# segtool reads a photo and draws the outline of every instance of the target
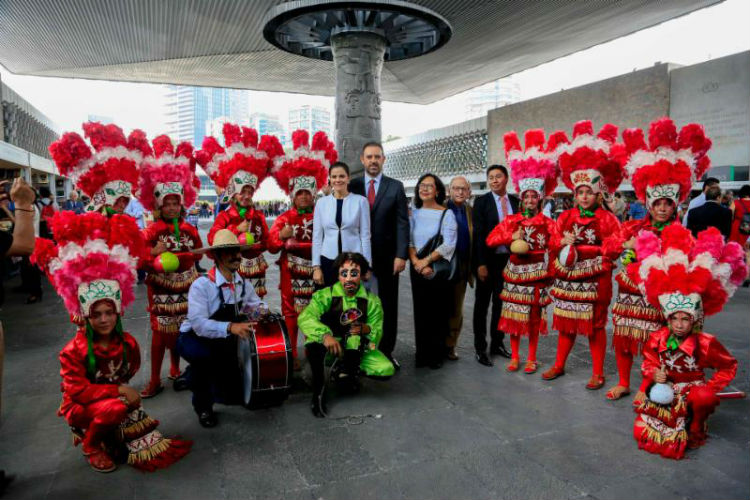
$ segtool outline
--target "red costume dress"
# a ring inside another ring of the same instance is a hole
[[[635,245],[640,261],[628,266],[628,275],[638,286],[650,304],[659,307],[667,322],[680,313],[679,320],[689,317],[691,322],[685,333],[674,334],[668,326],[651,334],[643,349],[642,373],[647,387],[646,398],[636,409],[634,436],[640,448],[670,458],[683,458],[686,447],[694,448],[705,444],[708,417],[719,403],[717,393],[727,386],[736,374],[737,362],[714,336],[701,332],[705,316],[717,314],[747,276],[748,270],[742,248],[735,242],[725,243],[721,234],[715,227],[701,232],[695,240],[687,229],[677,223],[664,228],[660,239],[651,232],[642,232]],[[658,372],[665,371],[665,382],[656,383]],[[714,370],[713,377],[706,381],[705,369]]]
[[[269,230],[263,213],[250,207],[242,218],[236,206],[232,204],[225,210],[217,214],[214,223],[207,236],[209,245],[213,243],[214,236],[219,229],[228,229],[239,236],[241,232],[237,228],[244,220],[248,221],[248,232],[252,234],[255,240],[253,247],[243,253],[239,273],[242,277],[251,279],[257,295],[262,298],[267,293],[265,281],[265,277],[268,266],[263,254],[267,249]]]
[[[313,216],[312,210],[302,214],[294,207],[276,218],[270,232],[268,240],[268,250],[273,254],[281,252],[277,261],[280,271],[280,278],[281,306],[288,332],[292,341],[293,355],[297,359],[297,318],[299,314],[308,304],[314,290],[314,284],[312,278],[313,270],[311,258],[312,242]],[[283,242],[279,237],[279,232],[287,225],[292,226],[293,236]]]
[[[723,389],[734,379],[737,369],[737,361],[714,336],[703,332],[690,334],[682,341],[677,349],[671,350],[666,345],[671,333],[668,327],[664,327],[653,333],[643,348],[642,373],[647,386],[653,384],[653,373],[661,367],[665,368],[669,382],[673,383],[675,397],[671,405],[663,405],[647,400],[635,409],[637,416],[634,427],[634,436],[640,448],[670,458],[679,459],[683,457],[686,447],[694,448],[704,444],[707,437],[707,420],[720,402],[716,394]],[[713,376],[706,381],[704,369],[713,369]]]
[[[161,365],[165,349],[170,350],[170,377],[179,377],[179,355],[175,349],[180,326],[186,317],[188,306],[188,293],[190,286],[198,276],[194,263],[201,256],[193,256],[190,252],[203,246],[197,229],[180,217],[176,234],[174,224],[160,219],[149,225],[143,232],[148,248],[153,248],[159,241],[165,244],[168,252],[177,254],[179,261],[179,268],[173,272],[158,271],[151,266],[147,277],[149,308],[152,334],[151,355],[152,364],[150,381],[158,384],[161,376]]]
[[[645,219],[626,222],[622,228],[622,241],[626,242],[646,231],[660,237],[664,226],[652,224],[654,204],[660,200],[669,200],[674,211],[687,197],[693,183],[703,175],[709,164],[706,154],[711,144],[700,126],[693,124],[683,127],[679,134],[672,120],[663,117],[650,125],[648,146],[641,129],[628,129],[622,133],[627,154],[621,157],[638,199],[648,207],[649,213]],[[613,347],[616,355],[619,377],[618,386],[627,389],[621,394],[628,394],[630,385],[630,375],[634,357],[638,354],[651,333],[664,326],[665,322],[660,309],[649,303],[628,274],[628,267],[640,258],[632,249],[625,253],[623,270],[617,275],[618,293],[613,310]],[[609,399],[615,399],[619,396],[613,389],[606,394]],[[645,391],[648,381],[644,380],[640,388],[641,393]]]
[[[551,242],[556,236],[555,221],[541,213],[529,218],[521,214],[515,214],[505,218],[487,237],[488,247],[510,246],[513,240],[512,234],[520,227],[523,232],[523,239],[529,246],[529,251],[524,254],[511,253],[508,263],[504,271],[504,286],[501,295],[503,305],[498,329],[510,335],[513,359],[518,360],[520,336],[529,336],[529,361],[536,362],[536,350],[539,334],[546,335],[547,327],[545,308],[551,301],[547,293],[547,287],[549,283],[549,250]]]

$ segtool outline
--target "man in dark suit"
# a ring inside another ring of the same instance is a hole
[[[503,272],[509,258],[509,248],[502,246],[494,250],[486,246],[486,239],[488,235],[500,221],[518,211],[518,199],[507,194],[506,189],[508,178],[507,169],[501,165],[490,165],[487,170],[487,185],[491,191],[476,199],[473,206],[474,246],[474,260],[473,269],[476,277],[475,302],[473,315],[474,343],[477,361],[486,366],[494,365],[487,353],[487,312],[491,302],[492,306],[490,325],[490,355],[500,355],[510,359],[510,354],[504,346],[504,333],[497,329],[502,307],[500,296],[503,286]]]
[[[377,283],[377,292],[381,300],[384,312],[383,333],[379,348],[393,363],[396,368],[400,368],[398,361],[394,359],[392,353],[395,346],[397,330],[399,274],[404,270],[408,256],[409,224],[407,202],[403,184],[399,181],[382,174],[383,165],[386,160],[381,143],[371,142],[364,145],[360,159],[364,167],[365,176],[351,180],[349,188],[350,192],[364,196],[368,199],[371,210],[371,225],[372,271]]]
[[[721,194],[721,189],[719,184],[715,184],[708,187],[705,192],[706,201],[704,205],[689,210],[687,217],[687,228],[691,230],[692,234],[697,238],[698,233],[710,227],[716,227],[723,234],[725,241],[729,238],[731,230],[732,218],[732,214],[731,210],[721,205],[719,201]]]

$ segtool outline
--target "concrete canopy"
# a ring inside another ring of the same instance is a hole
[[[240,88],[334,96],[335,87],[333,63],[294,55],[273,47],[263,37],[263,16],[280,0],[123,0],[101,1],[79,0],[3,0],[0,4],[0,63],[14,74]],[[557,1],[415,0],[416,4],[429,8],[444,17],[454,30],[451,40],[439,50],[414,59],[384,63],[380,86],[385,100],[425,104],[688,13],[716,3],[721,0],[595,0]]]

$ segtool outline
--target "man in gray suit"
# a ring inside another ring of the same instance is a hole
[[[379,348],[393,363],[396,368],[400,367],[398,361],[394,359],[392,353],[395,346],[397,330],[399,274],[404,270],[408,254],[409,226],[407,202],[403,184],[399,181],[381,174],[385,159],[382,144],[375,142],[370,142],[364,145],[360,159],[364,167],[365,177],[353,179],[349,187],[350,192],[365,196],[370,204],[371,222],[372,271],[377,283],[377,291],[382,303],[384,313],[383,334]]]

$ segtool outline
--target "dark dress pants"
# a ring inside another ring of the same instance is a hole
[[[499,347],[503,342],[505,333],[497,329],[501,315],[502,303],[500,296],[504,285],[503,272],[509,258],[509,254],[496,254],[492,261],[488,263],[488,278],[484,281],[477,279],[475,285],[475,302],[473,314],[474,346],[477,353],[487,352],[487,313],[491,303],[490,336],[490,350]]]
[[[445,354],[445,342],[449,332],[449,317],[452,305],[451,289],[449,281],[425,279],[410,267],[410,275],[412,288],[413,308],[415,330],[416,360],[417,364],[431,364],[441,362]]]
[[[376,276],[378,287],[378,293],[383,309],[383,332],[381,340],[378,347],[386,356],[391,357],[396,344],[397,330],[398,308],[399,274],[394,276],[392,268],[389,270],[381,270]]]
[[[180,333],[178,338],[177,347],[180,356],[190,364],[191,370],[191,388],[193,392],[192,403],[196,413],[211,410],[215,401],[227,404],[235,404],[239,402],[241,391],[241,374],[239,370],[237,351],[237,338],[234,334],[224,338],[212,338],[200,337],[191,331]]]

